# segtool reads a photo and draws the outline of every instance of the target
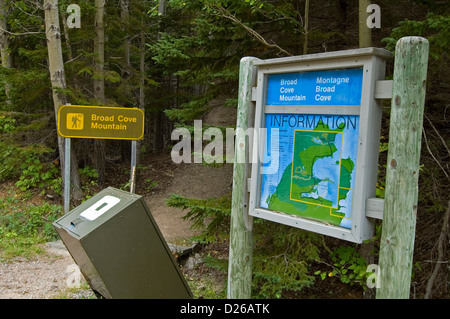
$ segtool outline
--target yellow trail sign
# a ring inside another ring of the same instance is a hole
[[[142,138],[144,133],[144,112],[136,108],[110,107],[70,105],[62,105],[58,112],[58,132],[62,137],[75,138],[117,139],[132,140],[138,140]]]

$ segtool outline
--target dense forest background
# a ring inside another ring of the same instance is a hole
[[[138,145],[138,160],[155,153],[166,152],[173,144],[169,136],[175,127],[192,127],[194,119],[200,119],[218,105],[229,107],[229,113],[236,112],[238,84],[239,60],[246,55],[262,59],[356,48],[360,46],[358,0],[175,0],[59,1],[59,11],[55,11],[59,20],[60,30],[51,30],[53,40],[49,41],[50,6],[57,1],[23,0],[19,1],[0,0],[0,26],[2,66],[0,72],[0,179],[23,191],[38,190],[52,197],[61,198],[62,139],[58,137],[56,129],[56,99],[76,105],[98,105],[142,108],[146,114],[145,137]],[[449,128],[450,84],[449,52],[450,44],[449,1],[431,0],[372,0],[381,8],[381,27],[371,29],[371,46],[394,50],[396,41],[401,37],[411,35],[423,36],[431,42],[423,134],[415,259],[413,284],[415,297],[449,298],[449,232],[450,132]],[[130,157],[130,141],[76,139],[73,143],[72,175],[74,205],[91,193],[84,180],[89,177],[92,183],[104,187],[105,169],[110,163],[127,162]],[[385,103],[377,195],[383,197],[384,171],[388,147],[389,103]],[[71,28],[67,6],[77,4],[81,11],[79,27]],[[52,73],[51,64],[58,62],[58,52],[48,43],[58,41],[61,47],[59,74]],[[387,76],[392,77],[392,63],[387,64]]]

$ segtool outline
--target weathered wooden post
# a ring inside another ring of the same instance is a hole
[[[426,88],[426,81],[429,45],[426,39],[419,37],[406,37],[401,39],[396,43],[393,87],[391,107],[389,147],[386,180],[386,188],[379,261],[379,281],[376,298],[380,299],[393,298],[409,298],[415,234],[418,193],[418,181],[424,104]]]
[[[251,297],[252,274],[253,238],[253,220],[248,214],[248,199],[247,180],[249,169],[248,165],[249,159],[248,155],[249,143],[247,133],[251,100],[251,91],[255,80],[253,62],[258,59],[250,57],[243,57],[240,63],[239,93],[238,100],[237,118],[234,163],[230,233],[229,265],[228,270],[228,290],[227,297],[231,299],[247,299]]]

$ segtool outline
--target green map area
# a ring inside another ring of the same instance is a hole
[[[316,126],[314,130],[295,130],[292,161],[285,169],[275,192],[267,198],[268,209],[321,221],[333,225],[339,226],[345,214],[339,203],[344,203],[351,188],[351,177],[354,167],[354,163],[351,158],[342,159],[343,129],[330,130],[322,125],[320,129]]]

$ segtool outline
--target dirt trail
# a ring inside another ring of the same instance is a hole
[[[145,197],[152,213],[161,231],[168,242],[175,242],[181,238],[186,238],[195,234],[195,231],[189,229],[190,223],[181,218],[187,213],[178,209],[165,206],[165,200],[172,193],[191,198],[204,199],[224,196],[232,191],[232,178],[233,164],[226,164],[221,167],[209,167],[199,163],[182,163],[175,166],[172,173],[173,177],[169,185],[155,195],[149,195]],[[236,122],[236,110],[224,105],[226,99],[222,97],[212,102],[213,108],[205,117],[203,123],[215,126],[233,126]]]
[[[174,179],[169,187],[155,196],[147,196],[146,199],[150,209],[158,225],[166,240],[166,241],[175,243],[182,238],[187,238],[197,233],[189,228],[191,223],[182,217],[187,213],[179,209],[166,206],[165,201],[172,193],[191,198],[205,199],[213,197],[219,197],[231,192],[231,186],[232,166],[228,164],[219,168],[206,167],[201,164],[195,164],[181,164],[174,172]]]

